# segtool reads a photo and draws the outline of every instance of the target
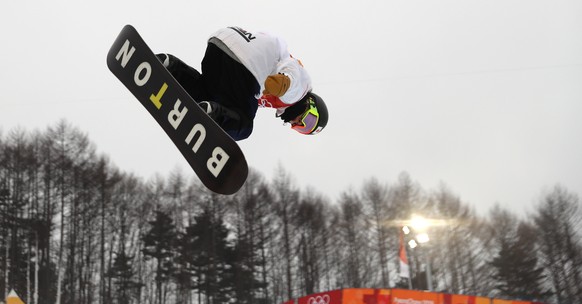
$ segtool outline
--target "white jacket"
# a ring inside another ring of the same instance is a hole
[[[278,99],[283,103],[270,106],[278,108],[288,106],[300,100],[312,89],[310,77],[302,65],[300,61],[292,57],[287,48],[287,43],[279,37],[265,32],[249,32],[237,27],[222,28],[212,35],[224,43],[244,66],[252,73],[261,87],[259,94],[255,97],[261,100],[261,93],[265,88],[265,81],[268,76],[280,73],[284,74],[290,78],[290,87],[283,96]]]

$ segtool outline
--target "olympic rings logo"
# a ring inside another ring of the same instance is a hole
[[[328,304],[330,303],[330,299],[329,295],[325,295],[321,296],[318,296],[309,298],[309,299],[307,302],[307,304]]]

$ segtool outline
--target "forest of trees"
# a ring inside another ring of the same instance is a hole
[[[517,215],[498,205],[485,215],[479,215],[449,188],[424,189],[406,173],[395,172],[395,182],[388,184],[373,178],[362,182],[360,188],[343,192],[335,202],[313,189],[301,189],[294,183],[292,174],[280,167],[272,180],[266,180],[261,173],[251,170],[248,180],[236,196],[221,196],[209,192],[192,176],[177,171],[145,179],[126,172],[112,164],[105,155],[99,155],[87,135],[63,120],[43,131],[13,130],[0,134],[0,299],[14,288],[27,304],[66,304],[257,303],[278,303],[312,293],[341,288],[380,288],[407,287],[398,274],[399,223],[414,213],[445,221],[446,225],[430,228],[431,240],[426,246],[409,251],[413,289],[426,289],[425,270],[427,261],[431,265],[434,289],[442,292],[539,301],[550,303],[582,303],[582,250],[581,203],[577,195],[558,185],[541,196],[529,215]]]

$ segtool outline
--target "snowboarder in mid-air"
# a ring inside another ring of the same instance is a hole
[[[250,32],[237,27],[229,27],[218,30],[210,37],[204,57],[201,64],[201,73],[173,55],[164,53],[155,55],[186,91],[211,118],[236,141],[249,137],[253,128],[253,120],[259,106],[277,109],[276,116],[281,118],[285,123],[290,123],[292,129],[302,134],[317,134],[326,126],[328,119],[327,107],[321,97],[312,92],[311,79],[301,62],[289,53],[286,42],[277,36],[262,32]]]

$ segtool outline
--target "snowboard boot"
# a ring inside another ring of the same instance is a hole
[[[170,54],[164,53],[158,53],[160,54],[156,54],[156,56],[166,69],[171,70],[171,66],[172,67],[180,60],[174,56]]]
[[[216,122],[220,124],[222,120],[223,121],[227,119],[236,120],[240,120],[240,115],[236,112],[225,107],[213,101],[202,101],[197,104],[206,112],[206,114]]]
[[[211,102],[207,101],[201,101],[203,102],[199,102],[198,104],[205,112],[208,115],[212,118],[214,119],[212,114],[211,116],[212,111],[213,113],[213,108],[211,104]],[[214,103],[213,101],[212,103]]]

